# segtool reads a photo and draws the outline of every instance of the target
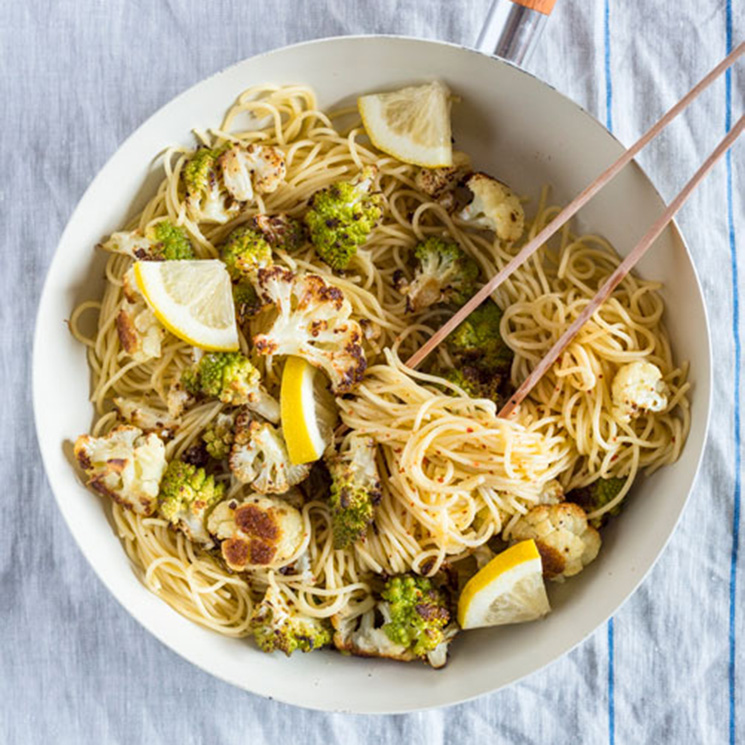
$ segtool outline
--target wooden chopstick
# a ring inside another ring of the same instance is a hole
[[[406,362],[407,366],[414,369],[472,312],[490,296],[492,292],[529,258],[614,177],[652,140],[702,92],[716,79],[745,53],[745,42],[742,42],[695,86],[634,144],[591,183],[527,244],[521,250],[515,257],[492,278],[462,307],[431,336]]]
[[[499,413],[499,417],[508,417],[523,400],[579,332],[581,328],[636,264],[640,260],[687,200],[693,191],[714,165],[733,144],[745,127],[745,116],[744,114],[678,194],[668,207],[598,291],[592,299],[525,380]]]

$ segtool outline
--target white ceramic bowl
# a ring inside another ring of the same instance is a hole
[[[692,428],[681,461],[636,485],[623,516],[609,527],[599,559],[577,578],[552,590],[553,614],[539,623],[463,634],[454,641],[448,667],[436,672],[423,665],[348,658],[329,651],[292,657],[264,655],[246,641],[225,639],[184,619],[140,585],[106,516],[106,504],[83,487],[70,461],[71,440],[90,428],[89,377],[84,348],[73,340],[63,323],[78,302],[101,294],[103,258],[92,249],[101,237],[120,227],[141,206],[154,188],[152,158],[169,143],[190,141],[190,128],[215,126],[240,91],[257,83],[305,83],[314,86],[324,108],[357,94],[435,78],[444,79],[463,99],[455,108],[454,129],[458,147],[470,152],[476,165],[513,185],[519,192],[538,195],[542,184],[553,183],[556,200],[567,201],[622,152],[620,144],[584,110],[518,68],[467,49],[442,43],[391,37],[359,37],[324,40],[288,47],[244,61],[189,89],[154,115],[125,142],[93,181],[67,225],[47,278],[39,310],[34,350],[33,389],[37,429],[45,466],[60,508],[86,558],[115,597],[143,626],[180,655],[213,674],[249,691],[310,708],[360,712],[400,712],[455,703],[509,684],[559,658],[605,621],[631,594],[654,563],[674,530],[695,476],[705,440],[710,396],[709,334],[701,292],[689,254],[676,228],[669,229],[639,267],[640,274],[665,282],[666,320],[678,360],[691,360]],[[582,226],[605,235],[624,255],[664,206],[644,172],[632,165],[582,212]]]

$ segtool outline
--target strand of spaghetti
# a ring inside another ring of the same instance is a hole
[[[742,42],[695,86],[635,143],[591,183],[530,241],[520,251],[512,260],[491,279],[461,308],[418,350],[406,362],[407,366],[415,368],[469,315],[480,305],[511,275],[524,263],[588,202],[605,186],[650,142],[712,83],[745,53],[745,42]]]
[[[716,163],[733,144],[745,128],[745,114],[721,141],[715,149],[635,247],[619,265],[587,305],[516,391],[499,413],[499,417],[508,417],[522,401],[575,337],[582,327],[609,296],[653,244],[688,199],[694,190]]]

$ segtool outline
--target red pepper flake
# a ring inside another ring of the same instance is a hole
[[[442,477],[438,477],[437,480],[440,483],[444,483],[444,478]]]
[[[478,468],[482,465],[479,462],[475,461],[472,462],[473,466],[474,467]]]
[[[466,431],[466,432],[470,434],[474,432],[473,428],[469,427],[468,427]]]
[[[611,459],[611,462],[615,462],[617,460],[619,456],[616,454],[617,455],[613,455]]]

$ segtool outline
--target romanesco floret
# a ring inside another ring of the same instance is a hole
[[[579,505],[588,515],[601,509],[614,500],[626,484],[627,478],[612,477],[607,479],[601,478],[588,485],[571,490],[566,496],[567,501]],[[598,528],[605,524],[610,517],[616,516],[621,512],[623,501],[599,516],[594,518],[589,521],[593,527]]]
[[[493,373],[473,365],[464,365],[461,367],[451,368],[442,373],[442,377],[461,388],[469,397],[476,399],[484,398],[495,402],[499,408],[503,400],[504,377],[498,373]]]
[[[242,226],[233,230],[229,235],[221,248],[221,258],[234,282],[255,279],[259,269],[273,265],[271,247],[261,234],[249,227]]]
[[[182,177],[186,194],[186,205],[190,218],[197,222],[206,222],[225,223],[240,211],[240,203],[225,187],[218,168],[218,161],[225,148],[212,149],[203,147],[195,151],[183,168]]]
[[[446,343],[448,351],[457,365],[475,365],[481,369],[506,375],[510,368],[514,353],[505,343],[500,333],[500,324],[502,313],[498,306],[490,300],[486,300],[483,304],[471,313],[447,338]]]
[[[168,220],[163,220],[152,226],[153,256],[158,259],[165,260],[190,260],[196,257],[187,233],[185,229],[172,223]]]
[[[279,421],[279,405],[260,383],[260,373],[241,352],[214,352],[204,354],[196,364],[182,373],[181,381],[187,391],[195,395],[200,394],[217,398],[224,403],[235,406],[245,405],[271,421],[275,422]]]
[[[524,210],[518,198],[509,187],[484,173],[474,173],[464,182],[473,195],[472,201],[457,216],[477,227],[494,231],[500,240],[513,242],[519,239],[524,230]]]
[[[450,615],[444,594],[433,587],[430,579],[410,574],[391,577],[387,582],[381,596],[389,604],[390,620],[382,628],[392,641],[411,650],[415,656],[420,657],[431,651],[443,641],[443,630],[450,619]]]
[[[235,419],[235,413],[220,413],[208,426],[202,436],[207,451],[210,456],[217,460],[223,460],[227,458],[230,452],[234,439],[234,435],[233,431]]]
[[[367,166],[354,180],[336,182],[329,187],[316,192],[309,201],[309,210],[306,214],[305,221],[309,229],[311,241],[320,257],[332,268],[338,270],[345,269],[361,245],[365,243],[370,233],[381,217],[384,201],[381,193],[370,193],[378,170],[373,166]]]
[[[258,214],[250,221],[250,225],[262,235],[272,248],[285,250],[291,252],[295,251],[305,244],[307,240],[307,229],[303,222],[283,213],[274,215]]]
[[[138,514],[151,515],[156,509],[160,481],[166,468],[165,447],[161,439],[155,434],[145,434],[137,427],[122,425],[113,429],[106,435],[99,437],[83,435],[76,440],[74,447],[74,456],[88,477],[87,484],[98,493],[110,497],[115,501]]]
[[[258,646],[265,653],[280,651],[289,656],[295,651],[309,652],[327,645],[331,642],[331,627],[328,621],[303,614],[296,609],[280,588],[270,583],[261,603],[255,607],[251,619],[251,630]]]
[[[330,380],[332,390],[337,394],[349,392],[362,380],[366,366],[366,358],[361,344],[362,332],[359,324],[351,318],[352,306],[340,289],[326,282],[322,277],[312,274],[298,276],[280,266],[259,270],[257,287],[262,302],[274,316],[267,331],[253,337],[254,351],[260,355],[294,355],[304,358],[310,364],[323,370]]]
[[[229,458],[230,468],[236,479],[242,483],[251,484],[254,490],[261,493],[284,493],[307,478],[310,472],[310,464],[295,465],[291,462],[281,429],[267,422],[260,422],[251,418],[249,410],[244,409],[237,413],[234,430],[234,439]]]
[[[375,507],[381,500],[381,485],[376,460],[376,445],[372,438],[352,435],[349,439],[349,445],[345,450],[326,459],[327,466],[332,479],[329,495],[329,504],[331,515],[334,544],[335,549],[345,549],[364,536],[373,519]]]
[[[169,463],[161,481],[158,499],[158,512],[175,527],[180,530],[193,542],[208,545],[212,542],[206,527],[206,519],[212,507],[223,498],[224,484],[216,483],[213,476],[208,476],[204,469],[175,459]]]
[[[195,255],[187,232],[182,227],[174,225],[170,220],[165,219],[149,226],[144,233],[140,230],[114,233],[100,246],[106,250],[127,255],[136,260],[169,260],[194,259]]]
[[[458,631],[457,623],[450,621],[449,602],[445,592],[434,587],[429,579],[412,575],[402,575],[388,579],[381,597],[371,608],[368,600],[363,600],[363,613],[351,607],[333,616],[331,620],[335,630],[333,641],[337,649],[344,653],[367,657],[380,657],[402,661],[423,660],[436,669],[446,664],[449,643]]]
[[[233,299],[236,311],[236,315],[237,319],[240,324],[245,324],[262,309],[262,303],[253,285],[249,282],[240,282],[233,285]]]
[[[474,294],[479,273],[478,264],[461,250],[456,243],[437,237],[430,237],[416,246],[414,254],[418,262],[413,281],[402,288],[406,298],[406,304],[408,312],[417,312],[438,303],[445,303],[461,306]]]

